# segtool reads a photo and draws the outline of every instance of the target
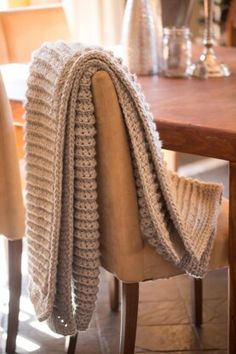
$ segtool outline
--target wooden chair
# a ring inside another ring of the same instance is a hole
[[[98,162],[97,171],[98,194],[101,252],[101,264],[111,275],[110,287],[111,291],[111,309],[117,312],[119,303],[119,281],[122,285],[121,313],[120,354],[134,354],[139,294],[139,282],[171,277],[182,273],[182,271],[163,259],[155,251],[142,237],[139,226],[137,200],[128,142],[121,111],[113,84],[108,74],[103,71],[95,73],[92,82],[92,86],[97,128],[97,158]],[[209,270],[228,266],[228,202],[224,200],[218,223],[218,228],[211,256]],[[202,320],[201,310],[202,304],[202,281],[194,281],[195,297],[194,301],[195,315],[195,324],[200,327]],[[68,354],[74,354],[76,345],[76,336],[72,336],[66,349]]]
[[[226,44],[229,46],[236,46],[236,0],[232,0],[231,3],[228,14],[225,27],[226,37]]]
[[[30,61],[32,52],[41,46],[43,42],[48,41],[65,40],[69,40],[71,36],[63,7],[60,5],[51,5],[46,7],[29,7],[13,9],[0,12],[0,64],[19,62],[23,63]]]
[[[62,39],[67,40],[71,38],[64,11],[62,6],[50,6],[46,7],[14,9],[8,11],[0,12],[0,64],[16,62],[26,62],[30,61],[32,51],[36,49],[46,41],[53,41]],[[11,354],[15,352],[18,326],[19,303],[21,291],[21,266],[22,240],[8,241],[8,258],[9,280],[9,308],[7,332],[6,353]],[[22,116],[23,111],[21,103],[14,103],[18,105],[14,111],[17,122],[15,128],[17,143],[18,157],[23,158],[23,139]],[[0,225],[1,223],[1,215],[0,217]]]
[[[0,115],[0,233],[12,239],[8,243],[9,295],[9,306],[8,323],[6,349],[6,353],[15,353],[16,339],[18,328],[19,303],[21,290],[21,264],[22,240],[17,238],[23,237],[24,233],[24,210],[21,189],[20,179],[16,149],[16,143],[14,133],[14,129],[9,105],[2,79],[0,74],[0,104],[1,108]]]

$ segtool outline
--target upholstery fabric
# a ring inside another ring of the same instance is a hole
[[[24,208],[22,194],[19,166],[16,149],[15,133],[9,104],[2,78],[0,74],[0,108],[1,106],[0,115],[0,233],[6,236],[7,238],[12,240],[22,238],[24,235]]]

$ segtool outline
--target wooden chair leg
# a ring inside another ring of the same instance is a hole
[[[65,353],[68,354],[75,354],[76,346],[77,341],[78,333],[72,336],[70,336],[66,338],[65,347]]]
[[[119,287],[120,283],[118,279],[114,276],[111,274],[109,274],[109,293],[110,307],[113,312],[117,312],[119,309]]]
[[[22,240],[18,240],[14,241],[8,241],[8,252],[9,286],[9,308],[8,321],[7,334],[6,349],[6,353],[10,354],[15,353],[16,345],[16,340],[18,329],[18,323],[19,309],[21,290],[21,267],[22,245]]]
[[[235,161],[230,163],[229,194],[229,313],[228,332],[229,336],[228,341],[228,354],[236,354],[236,165]]]
[[[137,324],[138,307],[139,297],[139,283],[122,283],[122,300],[121,304],[122,308],[121,313],[121,320],[120,343],[120,354],[133,354],[135,349],[136,330]]]
[[[201,327],[202,323],[202,305],[202,279],[198,279],[194,278],[193,295],[193,302],[194,318],[194,322],[196,327]]]

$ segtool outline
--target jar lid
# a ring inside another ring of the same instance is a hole
[[[164,27],[163,30],[163,34],[165,35],[169,35],[184,36],[182,35],[189,36],[191,34],[190,29],[187,27],[182,27],[178,28],[174,27]]]

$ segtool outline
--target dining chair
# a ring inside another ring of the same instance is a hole
[[[1,11],[0,12],[0,64],[13,63],[22,63],[30,61],[32,52],[41,46],[44,41],[68,40],[71,39],[71,35],[64,10],[63,5],[49,5],[51,6],[30,7],[17,8]]]
[[[226,38],[226,44],[229,46],[236,46],[236,0],[231,0],[231,1],[227,17],[225,26]]]
[[[136,191],[126,130],[116,92],[108,73],[99,70],[92,78],[92,88],[96,119],[97,139],[97,176],[100,234],[100,242],[101,264],[111,275],[110,285],[111,293],[110,302],[112,311],[117,311],[119,304],[118,289],[121,282],[121,320],[120,343],[120,354],[130,354],[134,353],[135,344],[140,282],[169,278],[184,273],[157,254],[154,249],[144,240],[140,231]],[[217,232],[210,260],[209,269],[215,269],[228,266],[228,201],[224,199],[218,221]],[[195,294],[195,325],[201,325],[202,289],[202,282],[198,280],[194,281]],[[75,334],[67,342],[67,354],[74,354],[77,336]]]
[[[24,236],[24,209],[21,188],[21,184],[16,147],[15,134],[11,114],[9,103],[6,94],[3,82],[0,74],[0,157],[0,233],[6,236],[9,241],[7,242],[8,254],[8,271],[9,275],[8,279],[9,287],[9,308],[6,347],[6,353],[15,353],[16,339],[18,328],[19,303],[21,291],[21,264],[22,242],[21,238]]]
[[[0,64],[16,62],[30,62],[32,51],[36,49],[46,41],[53,41],[61,39],[69,40],[71,37],[63,7],[59,5],[51,6],[14,9],[0,12]],[[6,181],[8,188],[12,184],[12,195],[6,195],[6,192],[0,193],[0,233],[4,233],[9,225],[16,229],[22,221],[23,217],[22,213],[23,204],[19,207],[18,193],[22,193],[19,184],[19,174],[16,167],[11,166],[9,172],[7,169],[7,160],[12,162],[17,167],[18,161],[13,161],[12,157],[17,154],[13,151],[15,148],[15,133],[17,140],[17,148],[18,158],[23,158],[23,132],[22,123],[17,123],[13,128],[11,115],[1,76],[0,78],[1,84],[0,88],[1,102],[1,111],[0,116],[5,116],[0,122],[0,157],[0,175],[5,176],[2,172],[4,168],[9,181]],[[9,309],[7,330],[6,353],[14,353],[16,346],[16,340],[18,329],[19,304],[21,291],[21,271],[22,239],[12,241],[8,241],[8,246],[9,300]],[[3,146],[8,148],[7,150],[2,148],[1,142],[6,141],[6,131],[8,131],[8,142]],[[23,112],[21,104],[16,112],[20,116]],[[3,204],[11,207],[5,209],[6,213],[1,213]],[[18,207],[18,210],[12,210],[13,200],[15,200],[15,209]],[[8,202],[1,200],[3,194]],[[19,233],[23,236],[23,230]],[[11,230],[13,236],[15,231]]]

